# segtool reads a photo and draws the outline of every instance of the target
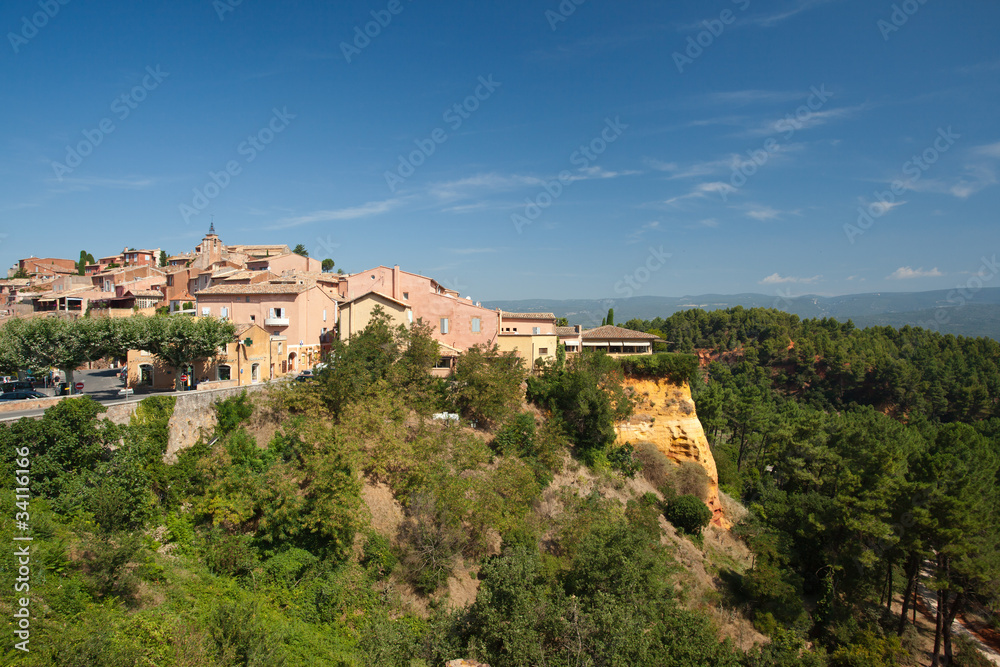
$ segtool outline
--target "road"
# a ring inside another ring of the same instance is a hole
[[[118,393],[124,386],[123,382],[118,378],[119,369],[105,369],[101,370],[87,370],[74,372],[74,382],[84,382],[84,389],[82,393],[105,405],[138,400],[149,394],[162,392],[154,392],[144,387],[135,390],[133,395],[127,398],[122,396]],[[30,408],[31,400],[25,400],[25,409],[0,415],[0,422],[14,421],[24,417],[35,417],[43,414],[45,409]],[[56,391],[52,388],[38,388],[38,392],[54,396]]]
[[[937,610],[937,594],[928,588],[925,583],[933,578],[933,561],[927,560],[921,569],[921,577],[918,581],[918,592],[924,604],[925,608],[929,610],[929,617],[934,621]],[[964,635],[970,638],[987,660],[996,665],[1000,665],[1000,654],[987,644],[975,633],[968,630],[961,618],[956,618],[953,624],[953,635],[958,634]]]

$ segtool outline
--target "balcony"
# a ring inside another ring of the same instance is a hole
[[[290,322],[288,317],[269,317],[264,320],[264,325],[267,327],[285,327],[289,326]]]

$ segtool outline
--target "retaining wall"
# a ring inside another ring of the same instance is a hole
[[[255,385],[211,390],[156,394],[177,397],[173,413],[168,425],[169,431],[168,444],[165,459],[167,463],[176,462],[178,452],[190,447],[196,443],[203,433],[207,436],[218,424],[213,406],[217,402],[246,391],[253,392],[267,388],[267,382]],[[124,402],[118,402],[106,405],[107,409],[103,416],[117,424],[128,424],[141,400],[137,399]],[[61,400],[74,400],[79,397],[60,397],[33,401],[30,407],[42,409],[50,407]],[[24,402],[17,401],[19,409],[25,409]],[[0,410],[6,406],[0,405]]]

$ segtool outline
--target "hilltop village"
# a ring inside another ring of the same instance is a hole
[[[170,255],[159,249],[124,248],[120,253],[95,259],[83,252],[80,260],[32,257],[20,260],[0,283],[0,322],[13,317],[128,317],[134,314],[209,317],[230,321],[236,326],[236,338],[219,356],[194,362],[189,385],[205,389],[250,385],[313,369],[319,363],[337,336],[346,341],[366,327],[377,306],[396,324],[408,325],[420,319],[432,326],[441,357],[432,373],[445,377],[453,372],[458,354],[477,344],[496,345],[501,352],[515,352],[529,368],[554,359],[560,342],[571,355],[586,349],[602,349],[612,355],[652,355],[656,336],[609,325],[587,330],[561,322],[551,313],[518,313],[489,308],[429,277],[403,270],[398,265],[377,267],[351,274],[333,271],[333,261],[313,258],[300,246],[224,244],[213,225],[192,252]],[[175,385],[174,370],[143,350],[132,350],[127,361],[129,385],[171,390]]]

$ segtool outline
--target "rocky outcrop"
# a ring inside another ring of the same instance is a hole
[[[719,497],[718,476],[716,464],[702,426],[697,416],[688,383],[678,384],[664,380],[626,379],[625,383],[634,393],[637,403],[631,419],[616,425],[617,444],[651,442],[670,460],[678,464],[687,461],[698,463],[705,469],[709,479],[709,488],[706,503],[713,512],[712,524],[727,529],[732,526],[725,516]]]

